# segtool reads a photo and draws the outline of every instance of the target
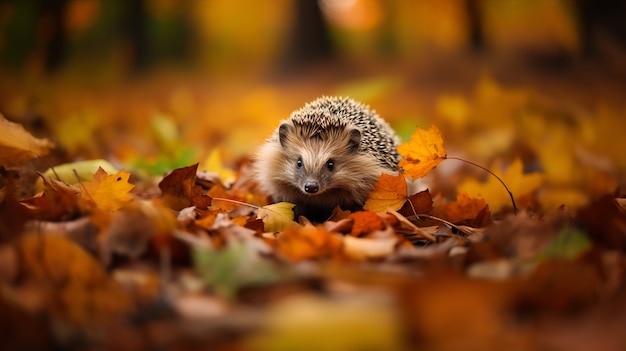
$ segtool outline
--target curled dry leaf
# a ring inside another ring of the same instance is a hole
[[[19,165],[33,158],[46,155],[54,146],[51,142],[46,139],[39,139],[34,137],[19,124],[9,121],[0,113],[0,166],[7,167]]]
[[[76,187],[39,174],[43,181],[44,187],[43,194],[23,200],[22,203],[32,210],[33,215],[38,219],[43,220],[63,220],[72,219],[90,213],[94,207],[94,203],[90,200],[85,199],[80,196],[80,190]]]
[[[211,197],[203,193],[201,187],[196,184],[196,174],[198,164],[176,169],[168,175],[158,184],[162,194],[163,201],[171,208],[178,211],[191,206],[196,206],[197,208],[204,209],[211,205]]]
[[[389,212],[400,221],[399,222],[411,230],[412,232],[413,233],[418,235],[433,242],[437,241],[436,240],[432,235],[418,227],[411,222],[405,217],[401,214],[395,211]]]
[[[419,192],[408,197],[408,200],[398,212],[404,216],[407,217],[423,214],[429,214],[433,209],[433,202],[432,197],[428,189]]]

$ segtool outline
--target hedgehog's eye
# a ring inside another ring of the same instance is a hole
[[[333,170],[335,165],[334,166],[334,161],[331,159],[329,159],[326,164],[327,169],[331,171]]]
[[[303,162],[301,158],[300,157],[297,161],[296,166],[297,164],[297,168],[299,168],[299,169],[303,167]]]

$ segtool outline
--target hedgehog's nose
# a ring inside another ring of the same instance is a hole
[[[311,181],[307,181],[304,186],[304,190],[308,193],[309,193],[313,194],[318,192],[319,190],[319,186],[317,182]]]

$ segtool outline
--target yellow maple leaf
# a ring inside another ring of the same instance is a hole
[[[39,139],[34,137],[19,124],[9,121],[0,113],[0,166],[14,166],[19,165],[33,158],[47,154],[54,145],[46,139]]]
[[[482,197],[493,211],[496,212],[507,206],[511,206],[511,200],[509,195],[501,183],[494,177],[490,176],[486,182],[482,183],[474,179],[468,179],[457,188],[458,193],[466,192],[469,197]],[[507,186],[515,198],[519,198],[536,190],[543,183],[543,174],[535,172],[534,173],[524,174],[522,160],[516,159],[503,174],[499,169],[494,169],[493,173],[499,177]]]
[[[395,176],[383,173],[380,177],[374,184],[374,189],[367,199],[363,208],[370,211],[377,212],[395,211],[401,208],[407,200],[407,186],[406,181],[403,175],[399,174]]]
[[[433,125],[427,130],[423,130],[418,127],[412,136],[410,141],[402,144],[397,147],[398,151],[403,158],[398,165],[404,170],[404,175],[415,179],[423,177],[438,165],[442,161],[446,159],[447,155],[441,134],[437,127]]]
[[[93,200],[100,209],[108,211],[115,211],[122,207],[123,204],[132,200],[132,196],[128,192],[134,188],[133,184],[127,183],[131,174],[124,171],[109,175],[105,170],[100,167],[93,176],[93,182],[86,182],[82,184],[83,192],[81,197]]]

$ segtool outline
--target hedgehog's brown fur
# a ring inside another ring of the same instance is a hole
[[[361,207],[373,189],[373,184],[383,172],[392,173],[399,171],[397,164],[400,158],[395,147],[398,143],[398,138],[386,122],[366,106],[349,98],[329,97],[322,97],[293,112],[288,120],[282,120],[279,127],[256,154],[254,166],[256,177],[262,189],[272,196],[275,201],[284,201],[296,204],[296,213],[306,215],[309,219],[324,220],[338,204],[343,209],[355,210]],[[333,167],[328,167],[331,160]]]

